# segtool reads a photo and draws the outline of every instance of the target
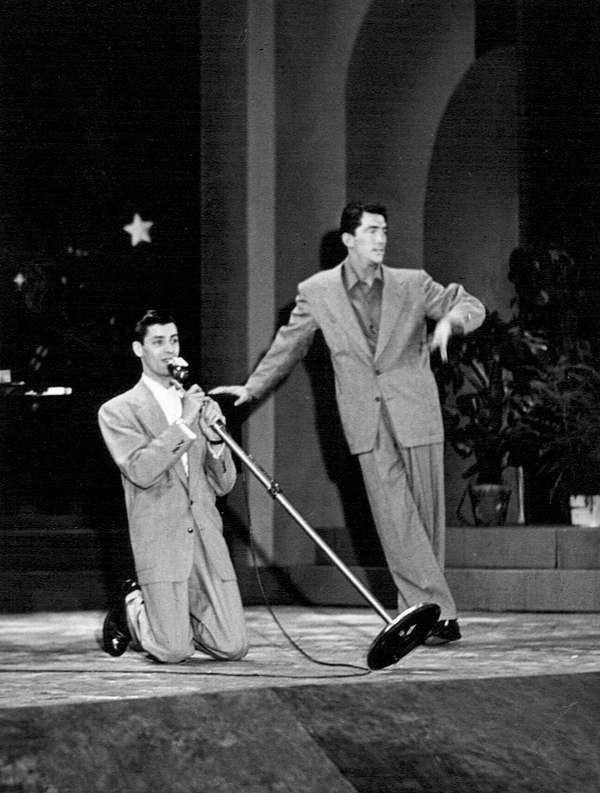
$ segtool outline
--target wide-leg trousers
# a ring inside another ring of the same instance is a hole
[[[374,520],[390,572],[398,591],[398,607],[400,611],[423,602],[435,602],[441,607],[441,620],[456,618],[456,605],[444,576],[445,538],[444,451],[443,443],[412,447],[402,447],[395,437],[391,421],[383,408],[381,415],[375,447],[370,451],[358,455]]]
[[[166,663],[175,663],[185,660],[198,650],[218,660],[240,660],[248,652],[248,639],[239,587],[232,571],[232,577],[224,580],[211,562],[204,543],[204,534],[195,525],[192,568],[188,581],[141,584],[141,588],[128,595],[126,604],[128,625],[133,638],[133,648],[147,653],[156,660]]]

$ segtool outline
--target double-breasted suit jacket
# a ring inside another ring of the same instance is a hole
[[[357,454],[371,450],[375,443],[381,404],[385,404],[398,441],[408,447],[435,443],[443,441],[443,426],[436,384],[430,367],[426,328],[427,318],[435,321],[447,316],[462,332],[470,332],[480,325],[486,315],[482,303],[456,284],[443,287],[422,270],[400,269],[382,266],[383,282],[381,318],[376,351],[373,356],[349,299],[343,280],[343,263],[332,269],[320,272],[299,284],[296,303],[287,325],[279,330],[270,348],[246,383],[251,394],[259,398],[281,380],[306,353],[316,330],[321,329],[329,348],[335,374],[336,395],[343,427],[352,453]]]
[[[224,495],[232,489],[236,479],[236,471],[228,447],[218,459],[208,451],[207,443],[198,426],[190,428],[198,435],[195,440],[190,438],[178,424],[169,425],[161,408],[148,387],[140,380],[133,388],[102,405],[99,412],[100,427],[107,446],[120,471],[124,490],[131,542],[138,580],[142,584],[171,581],[186,581],[191,571],[194,523],[203,534],[204,545],[222,581],[234,579],[235,575],[222,531],[222,520],[216,505],[216,497]],[[187,451],[189,476],[186,472],[181,457]]]

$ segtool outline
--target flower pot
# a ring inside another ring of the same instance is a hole
[[[475,525],[482,526],[500,526],[505,524],[512,490],[504,485],[492,484],[470,485],[469,492]]]
[[[600,527],[600,495],[586,496],[580,495],[570,496],[571,520],[572,525],[586,527],[595,528]]]

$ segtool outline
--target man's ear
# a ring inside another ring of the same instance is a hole
[[[341,239],[344,245],[348,248],[352,248],[354,244],[354,235],[348,232],[343,232],[341,236]]]
[[[143,356],[143,349],[142,344],[138,341],[134,341],[132,344],[132,348],[135,355],[140,358]]]

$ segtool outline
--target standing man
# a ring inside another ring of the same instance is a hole
[[[124,583],[119,601],[109,612],[103,625],[102,648],[113,656],[121,656],[131,642],[135,650],[144,651],[158,662],[177,663],[191,656],[196,649],[220,660],[240,660],[248,648],[243,609],[235,573],[223,535],[222,521],[215,503],[217,496],[227,495],[236,481],[236,471],[230,453],[212,426],[217,420],[224,421],[220,407],[195,384],[186,392],[171,377],[168,364],[179,355],[178,327],[170,316],[149,310],[136,326],[132,352],[141,360],[142,378],[132,389],[108,401],[99,410],[99,423],[106,444],[121,473],[137,580]]]
[[[301,283],[288,324],[280,329],[265,356],[243,386],[220,386],[210,392],[235,394],[237,406],[265,395],[304,357],[318,328],[322,331],[329,348],[335,374],[337,405],[351,452],[358,455],[373,516],[391,574],[398,591],[398,605],[400,612],[423,601],[435,601],[441,608],[440,618],[426,643],[440,644],[461,639],[454,601],[443,574],[445,550],[445,511],[443,454],[443,426],[437,388],[429,363],[430,350],[438,349],[445,360],[448,340],[453,332],[468,333],[483,323],[485,307],[456,283],[444,288],[421,270],[391,268],[383,265],[387,239],[387,211],[382,205],[351,203],[343,210],[340,227],[341,239],[347,250],[347,259],[335,268],[317,273]],[[427,339],[426,320],[437,322],[430,343]]]

